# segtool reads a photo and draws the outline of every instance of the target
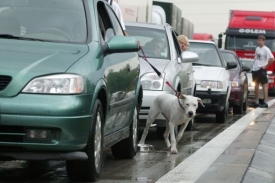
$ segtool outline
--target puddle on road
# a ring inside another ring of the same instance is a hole
[[[137,180],[135,181],[146,183],[155,182],[153,180],[147,177],[139,177],[135,179]]]
[[[139,152],[149,152],[154,151],[154,146],[150,144],[141,144],[143,145],[139,144],[138,143],[138,148]]]

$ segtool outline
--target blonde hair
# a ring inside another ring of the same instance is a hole
[[[189,45],[189,40],[186,36],[182,35],[179,35],[177,38],[178,41],[183,40],[187,45],[188,47]]]

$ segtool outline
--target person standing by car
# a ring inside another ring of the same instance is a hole
[[[186,36],[182,35],[179,35],[177,38],[180,45],[182,51],[186,51],[189,45],[189,40]]]
[[[268,108],[268,105],[266,101],[268,97],[268,81],[266,68],[274,62],[274,57],[270,50],[266,45],[265,47],[265,36],[261,35],[259,35],[257,40],[258,46],[256,49],[255,53],[254,62],[252,68],[252,78],[255,83],[255,100],[252,104],[251,107],[259,107],[259,84],[261,84],[263,88],[264,92],[264,100],[261,106],[261,107]]]
[[[111,0],[106,0],[108,3],[109,4],[113,7],[112,8],[116,14],[121,24],[123,30],[126,36],[130,36],[129,35],[126,31],[125,24],[124,26],[124,21],[121,10],[119,6],[115,1]]]

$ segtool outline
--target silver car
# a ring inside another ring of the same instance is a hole
[[[140,56],[140,76],[143,89],[143,101],[139,117],[141,126],[145,126],[146,121],[150,107],[156,96],[166,92],[175,96],[175,92],[164,82],[169,81],[175,90],[183,94],[190,95],[194,95],[194,87],[195,85],[193,73],[194,71],[191,62],[198,61],[198,55],[195,53],[187,51],[182,53],[177,38],[177,34],[173,28],[169,24],[161,25],[148,23],[126,22],[126,29],[130,36],[136,37],[143,49],[146,57],[151,64],[159,71],[160,71],[163,77],[159,77],[149,64],[144,60],[142,51],[139,51]],[[166,124],[165,118],[160,114],[156,119],[155,124],[157,123],[158,135],[162,139]],[[193,122],[190,122],[188,128],[192,127]]]

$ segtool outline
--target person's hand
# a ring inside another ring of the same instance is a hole
[[[260,67],[263,69],[264,69],[268,68],[265,66]]]

